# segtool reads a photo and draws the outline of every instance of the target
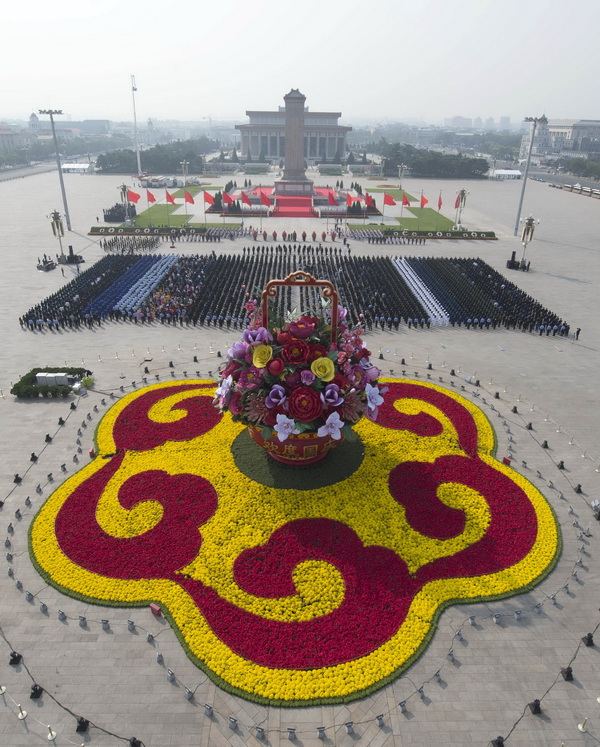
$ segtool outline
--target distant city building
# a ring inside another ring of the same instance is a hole
[[[250,121],[246,124],[236,124],[235,128],[241,133],[241,158],[257,161],[261,155],[267,160],[282,160],[285,154],[285,107],[279,107],[277,111],[245,111]],[[310,112],[308,107],[304,107],[304,157],[308,163],[314,163],[322,160],[324,156],[330,161],[337,155],[343,158],[346,150],[346,136],[353,128],[339,125],[340,112]]]
[[[31,143],[36,140],[36,136],[26,130],[10,126],[0,125],[0,151],[8,151],[30,146]]]
[[[483,121],[481,117],[476,117],[473,121],[473,128],[477,130],[481,130],[483,127]]]
[[[506,116],[501,116],[499,122],[499,130],[503,132],[505,131],[509,131],[511,125],[510,121],[510,117]]]
[[[536,131],[532,151],[532,157],[548,156],[559,157],[579,157],[586,158],[589,153],[600,153],[600,120],[555,119],[557,120],[548,120],[547,124],[539,122]],[[522,137],[519,159],[526,159],[531,139],[531,127],[529,131]]]
[[[485,128],[487,131],[491,131],[495,130],[495,123],[493,118],[491,117],[490,117],[485,120],[485,125],[484,123]]]
[[[455,129],[471,129],[473,125],[473,122],[471,118],[460,116],[456,116],[444,120],[444,126]]]

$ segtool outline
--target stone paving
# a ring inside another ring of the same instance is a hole
[[[170,360],[176,378],[217,370],[216,354],[234,340],[234,332],[111,323],[91,331],[32,334],[21,330],[16,317],[65,282],[59,272],[37,273],[34,268],[40,253],[55,253],[45,215],[60,204],[56,174],[44,174],[0,184],[0,197],[10,215],[5,217],[0,326],[2,353],[0,380],[2,516],[13,559],[0,564],[1,683],[8,689],[0,698],[0,745],[15,746],[45,743],[50,723],[57,745],[78,744],[116,745],[134,735],[148,747],[258,744],[256,726],[266,730],[264,743],[275,746],[288,741],[288,728],[294,728],[298,745],[485,745],[501,734],[509,745],[594,745],[600,741],[599,647],[584,647],[580,638],[598,626],[600,591],[597,538],[600,529],[588,504],[598,497],[600,446],[598,369],[600,268],[597,243],[600,202],[529,182],[524,208],[542,221],[527,252],[532,264],[529,274],[504,270],[507,257],[523,249],[512,233],[520,183],[472,182],[463,220],[470,227],[497,231],[498,242],[429,242],[424,246],[374,246],[352,241],[352,252],[480,257],[582,331],[579,341],[504,330],[436,329],[370,333],[369,348],[383,355],[382,372],[451,384],[482,406],[497,431],[499,457],[512,453],[514,466],[542,490],[554,508],[563,533],[564,550],[554,572],[531,593],[503,601],[450,607],[443,615],[427,651],[402,677],[368,698],[346,705],[286,710],[262,707],[224,693],[189,661],[165,621],[144,609],[114,609],[82,604],[46,586],[31,565],[27,551],[27,528],[39,505],[63,479],[87,461],[95,426],[115,395],[141,381],[144,364],[152,377],[171,378]],[[63,401],[18,402],[8,394],[10,383],[33,366],[83,362],[94,371],[98,389],[79,401],[75,412]],[[74,231],[66,240],[91,263],[103,254],[85,233],[102,209],[115,203],[121,177],[66,176]],[[433,198],[443,189],[444,203],[452,205],[461,183],[405,180],[406,190]],[[240,252],[246,239],[217,245],[181,243],[177,252]],[[322,230],[320,221],[264,220],[266,230]],[[79,714],[100,727],[85,734],[74,733]],[[28,698],[33,680],[46,691],[38,701]],[[536,697],[542,700],[542,714],[534,716],[526,705]],[[11,648],[23,654],[23,662],[15,668],[8,663]],[[571,664],[575,680],[567,683],[559,672]],[[81,454],[77,454],[77,428],[83,431]],[[17,719],[18,703],[29,713],[25,720]],[[467,375],[480,379],[480,388],[468,384]],[[12,484],[16,471],[25,477],[19,486]],[[28,461],[31,450],[40,456],[35,466]],[[79,627],[79,615],[87,615],[87,627]],[[185,687],[195,692],[191,701],[185,698]],[[584,733],[577,728],[587,718]]]

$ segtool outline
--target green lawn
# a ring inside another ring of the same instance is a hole
[[[395,200],[400,204],[402,200],[403,195],[406,191],[398,189],[372,188],[364,190],[370,193],[387,193]],[[417,201],[418,198],[416,198],[410,194],[411,193],[406,192],[407,198],[411,201]]]
[[[136,216],[134,223],[136,227],[145,228],[151,226],[169,225],[173,227],[179,227],[187,223],[189,216],[183,215],[171,215],[179,206],[168,204],[156,204]]]
[[[403,229],[408,230],[435,231],[444,231],[451,230],[455,222],[432,208],[422,208],[415,207],[413,208],[405,208],[406,212],[402,219],[397,218]],[[416,217],[409,217],[406,213],[411,213]]]
[[[218,191],[222,189],[222,187],[214,186],[199,186],[189,185],[185,188],[191,196],[194,197],[199,193],[203,191]],[[173,193],[173,197],[184,199],[184,189],[180,188]]]

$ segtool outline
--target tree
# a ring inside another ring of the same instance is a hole
[[[366,151],[364,151],[362,155],[361,163],[366,165],[367,163],[367,158]]]
[[[352,151],[351,150],[348,154],[347,159],[346,158],[347,162],[348,165],[352,165],[355,163],[355,159],[354,155]]]
[[[226,159],[225,154],[223,150],[221,150],[220,153],[218,160],[220,162],[224,162]]]
[[[258,160],[259,163],[265,163],[266,159],[265,154],[263,149],[261,149]]]
[[[234,147],[231,158],[231,161],[234,163],[238,163],[239,161],[239,159],[237,153],[236,148]]]

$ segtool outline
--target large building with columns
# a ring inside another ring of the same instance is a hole
[[[250,121],[246,124],[235,125],[241,136],[241,158],[257,161],[262,154],[267,161],[283,160],[285,155],[285,107],[279,107],[277,111],[245,111]],[[304,107],[304,155],[307,163],[312,164],[322,161],[324,155],[329,162],[337,155],[343,157],[346,149],[346,134],[353,128],[339,125],[340,112],[310,112],[308,107]]]

